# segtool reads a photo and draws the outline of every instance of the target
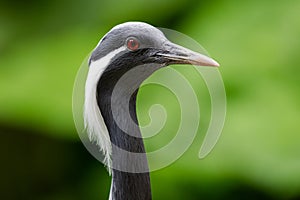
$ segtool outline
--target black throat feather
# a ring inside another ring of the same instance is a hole
[[[141,66],[147,63],[152,63],[148,56],[151,50],[149,49],[143,49],[136,52],[131,52],[123,53],[114,59],[113,59],[100,78],[97,87],[97,102],[110,136],[111,143],[117,147],[129,152],[140,153],[145,153],[145,149],[142,137],[139,130],[132,130],[136,136],[129,134],[122,130],[114,119],[112,105],[112,96],[114,88],[120,79],[130,70],[138,66]],[[151,200],[151,189],[149,172],[137,173],[125,172],[120,170],[112,169],[113,182],[111,194],[113,200]],[[119,112],[124,112],[123,105],[128,106],[131,119],[125,119],[121,121],[125,123],[129,120],[137,124],[138,122],[136,112],[136,100],[138,88],[131,94],[129,102],[128,104],[127,97],[121,95],[119,99],[118,98],[119,104],[113,104]],[[162,66],[162,64],[156,64],[145,67],[141,70],[133,77],[134,83],[139,85],[156,70]],[[112,148],[112,161],[113,165],[119,162],[124,162],[116,152],[114,148]],[[127,163],[134,166],[140,164],[148,166],[146,154],[140,160],[136,161],[137,163]],[[130,84],[124,84],[121,90],[129,90],[134,86]],[[129,159],[128,162],[132,162]]]

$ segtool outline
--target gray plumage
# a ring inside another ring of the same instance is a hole
[[[218,66],[218,63],[210,58],[175,44],[169,41],[160,30],[148,24],[139,22],[128,22],[115,27],[104,36],[92,53],[89,62],[90,69],[86,83],[85,108],[85,125],[89,133],[90,139],[95,141],[105,155],[105,163],[112,172],[112,183],[110,195],[110,200],[151,200],[151,195],[150,179],[147,159],[142,137],[140,131],[136,114],[136,97],[140,84],[155,71],[170,64],[188,64],[212,66]]]

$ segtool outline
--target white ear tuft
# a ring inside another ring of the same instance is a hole
[[[97,85],[101,76],[113,57],[117,54],[125,49],[124,46],[111,52],[105,56],[98,60],[92,61],[89,67],[89,71],[87,76],[85,88],[84,116],[84,124],[86,129],[88,133],[88,136],[91,142],[95,142],[105,156],[104,163],[108,168],[109,173],[111,174],[111,169],[112,165],[111,161],[112,147],[109,135],[109,133],[97,103]]]

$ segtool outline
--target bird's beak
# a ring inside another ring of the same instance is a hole
[[[220,66],[218,62],[217,62],[211,58],[202,54],[195,52],[186,48],[170,42],[169,41],[164,44],[162,51],[158,52],[156,55],[163,58],[167,60],[167,64],[188,64],[200,66],[207,66],[218,67]]]

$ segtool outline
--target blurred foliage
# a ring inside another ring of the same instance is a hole
[[[221,70],[227,93],[227,118],[222,136],[212,153],[203,160],[198,160],[197,155],[209,117],[208,98],[200,76],[196,75],[193,68],[173,67],[184,75],[200,91],[197,97],[202,100],[204,113],[200,125],[199,135],[187,153],[174,164],[164,169],[151,174],[154,199],[300,199],[300,128],[299,124],[300,104],[299,82],[300,62],[298,54],[300,50],[300,1],[257,1],[220,0],[216,1],[185,1],[181,0],[151,1],[136,0],[128,1],[72,1],[68,0],[56,1],[2,1],[0,3],[0,109],[1,155],[4,159],[1,164],[1,199],[108,199],[109,179],[104,169],[82,146],[75,129],[72,117],[72,92],[74,80],[80,64],[101,38],[112,26],[127,21],[144,21],[157,26],[175,29],[192,37],[205,47],[221,64]],[[155,102],[166,102],[165,98],[172,101],[170,109],[179,107],[169,92],[154,86],[144,86],[139,96],[139,105],[143,104],[147,106]],[[165,132],[173,130],[176,126],[176,115],[173,123],[168,123]],[[147,122],[147,112],[140,107],[142,121]],[[155,145],[159,146],[164,144],[158,141]]]

